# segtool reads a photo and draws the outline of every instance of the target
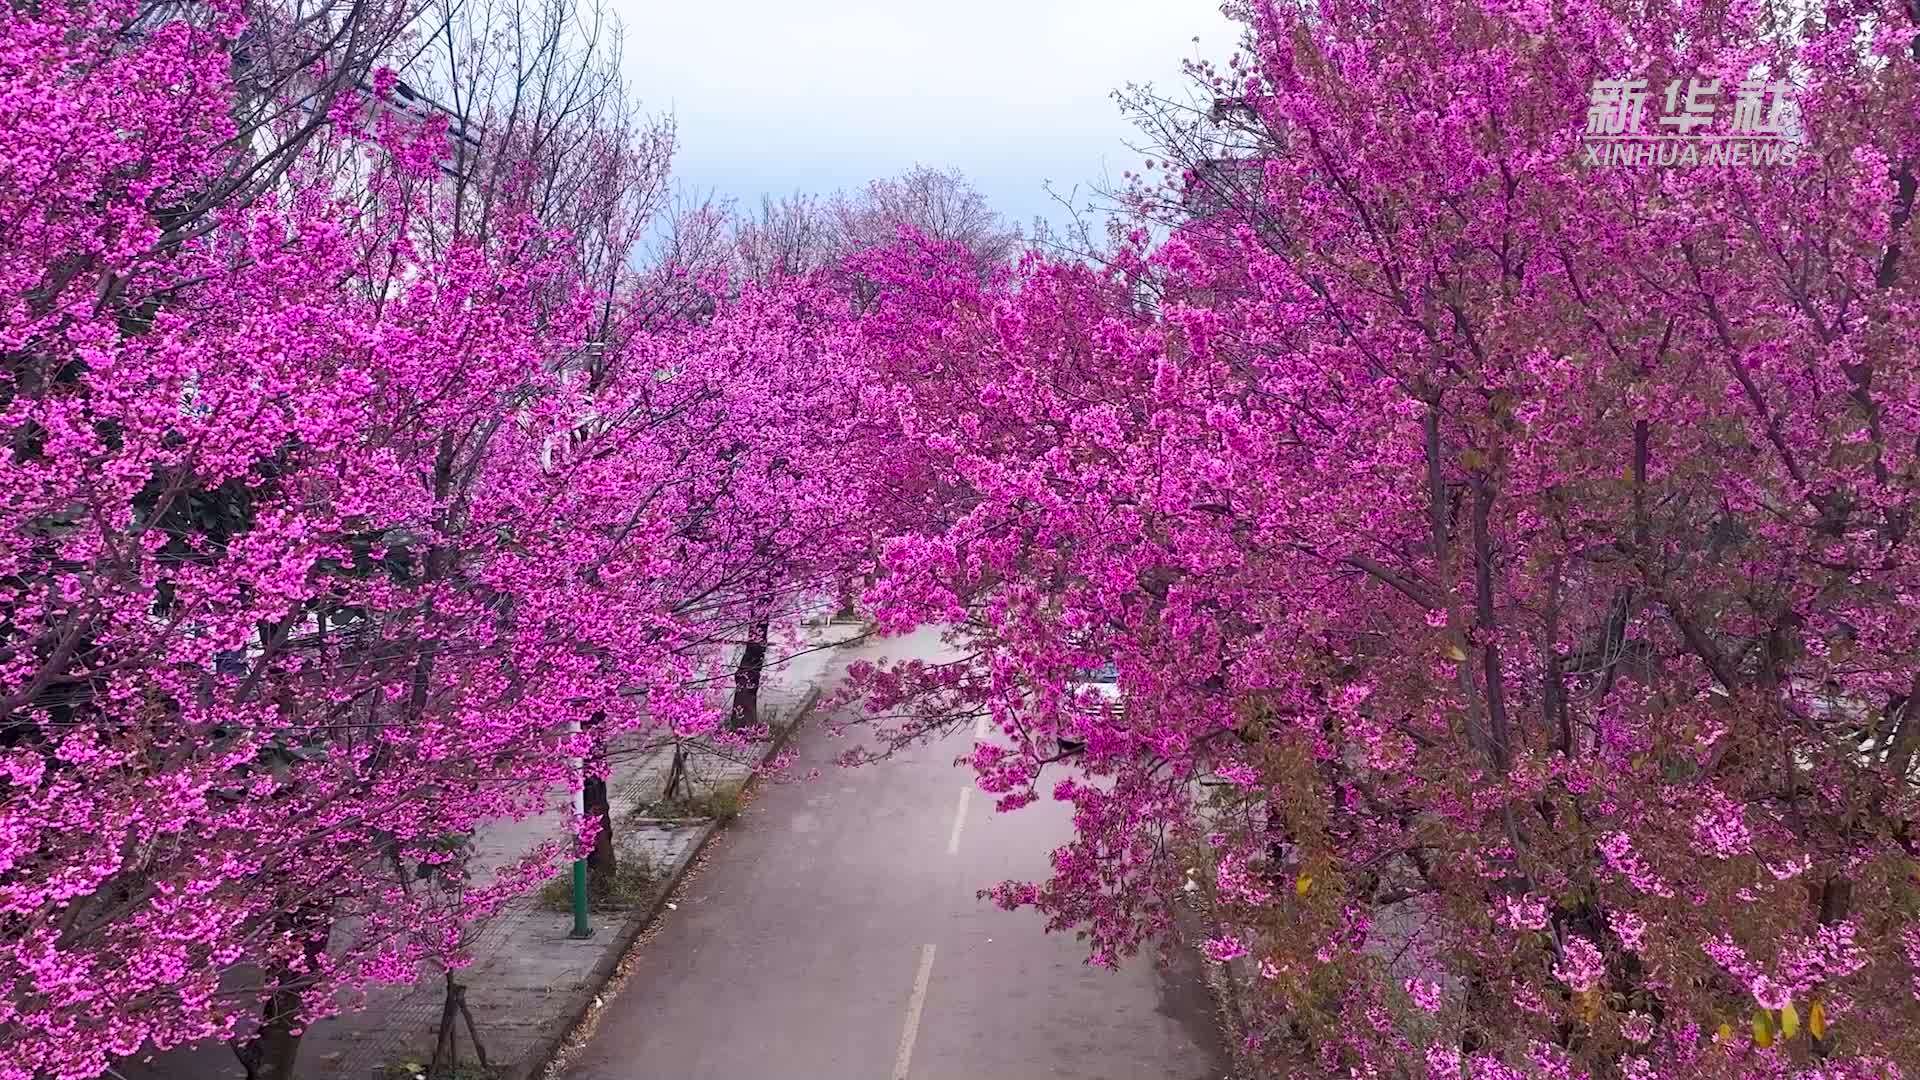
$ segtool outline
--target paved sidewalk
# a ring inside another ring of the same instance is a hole
[[[595,936],[583,941],[570,940],[571,915],[543,909],[532,894],[515,900],[482,927],[470,951],[476,961],[459,975],[490,1060],[515,1077],[528,1057],[543,1054],[591,986],[596,988],[670,880],[661,880],[654,896],[631,911],[594,913]],[[372,1080],[391,1066],[430,1059],[444,995],[442,972],[433,969],[409,987],[373,987],[360,1009],[313,1025],[302,1041],[299,1070],[301,1080]],[[672,756],[671,745],[647,746],[637,740],[616,755],[608,790],[621,858],[646,857],[662,878],[683,867],[694,849],[712,830],[706,823],[670,824],[635,820],[638,806],[659,797]],[[761,688],[762,717],[778,730],[809,709],[829,671],[835,643],[860,633],[859,625],[830,624],[805,628],[795,648],[774,642]],[[475,835],[476,855],[484,874],[567,832],[572,795],[556,791],[551,811],[527,820],[497,822]],[[244,1075],[229,1049],[215,1044],[167,1054],[122,1070],[129,1080],[237,1080]],[[688,775],[698,789],[746,780],[755,767],[733,756],[695,749],[689,756]],[[461,1060],[474,1060],[463,1028]]]

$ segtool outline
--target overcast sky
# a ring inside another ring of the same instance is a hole
[[[1180,62],[1197,54],[1223,61],[1237,41],[1237,29],[1219,13],[1216,0],[732,0],[696,4],[663,0],[609,0],[624,24],[626,64],[635,88],[650,109],[671,111],[678,118],[682,143],[675,174],[689,188],[756,203],[761,193],[826,192],[920,165],[961,168],[1003,213],[1024,226],[1036,213],[1059,219],[1042,187],[1047,180],[1062,191],[1139,165],[1126,143],[1139,141],[1109,95],[1130,80],[1183,89]]]

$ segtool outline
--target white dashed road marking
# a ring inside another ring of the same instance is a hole
[[[893,1072],[893,1080],[908,1080],[912,1054],[925,1001],[935,950],[934,944],[924,944],[921,949],[921,957],[910,1000]]]
[[[972,790],[971,786],[961,788],[961,790],[947,849],[948,854],[957,854],[963,825]]]

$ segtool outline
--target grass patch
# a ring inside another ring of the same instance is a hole
[[[743,784],[739,782],[726,782],[671,800],[658,800],[638,805],[633,812],[635,817],[652,818],[711,818],[720,823],[726,823],[737,817],[743,806]]]
[[[609,888],[600,889],[589,888],[589,909],[595,911],[619,911],[639,907],[652,898],[659,880],[659,874],[649,855],[640,851],[622,849],[618,852],[616,872]],[[571,865],[561,873],[545,882],[537,892],[537,903],[544,910],[564,913],[572,910],[573,896]],[[449,1080],[467,1080],[467,1078],[449,1078]]]
[[[410,1061],[387,1065],[382,1072],[383,1080],[496,1080],[500,1072],[496,1069],[465,1063],[451,1067],[444,1065],[429,1072],[426,1063]]]

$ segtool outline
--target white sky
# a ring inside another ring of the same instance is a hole
[[[1223,61],[1238,42],[1237,28],[1219,13],[1217,0],[809,0],[686,3],[669,0],[608,0],[625,26],[626,70],[647,107],[676,115],[682,142],[674,173],[687,188],[756,203],[761,193],[826,192],[920,165],[961,168],[1007,217],[1024,226],[1037,214],[1060,219],[1042,186],[1048,180],[1061,193],[1139,165],[1126,143],[1139,141],[1109,93],[1131,81],[1184,91],[1180,62],[1198,55]]]

